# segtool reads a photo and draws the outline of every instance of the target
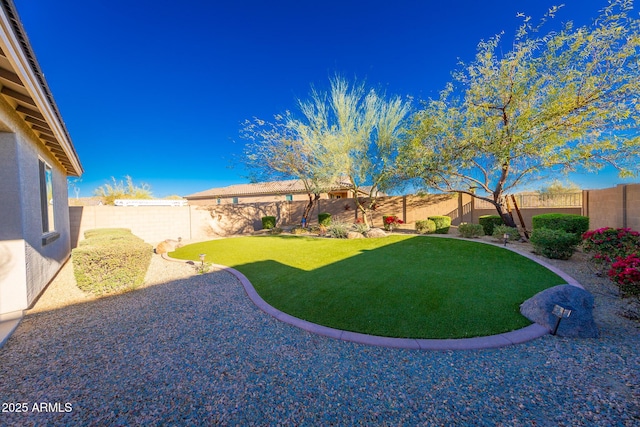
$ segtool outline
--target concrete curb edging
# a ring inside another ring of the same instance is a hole
[[[423,350],[474,350],[495,348],[524,343],[541,337],[551,332],[545,327],[535,323],[521,329],[499,334],[481,337],[454,339],[418,339],[385,337],[340,330],[316,324],[290,315],[275,308],[262,299],[246,276],[234,268],[213,263],[212,266],[235,276],[241,283],[252,302],[264,312],[283,322],[312,333],[336,339],[368,345],[396,348]],[[573,278],[557,268],[529,254],[508,246],[504,248],[527,258],[545,267],[565,280],[568,284],[584,289],[582,285]],[[479,240],[461,239],[501,247],[502,245]],[[166,254],[162,254],[163,258],[169,261],[183,262],[187,261],[171,258]],[[458,239],[455,237],[434,235],[429,237],[448,238]]]

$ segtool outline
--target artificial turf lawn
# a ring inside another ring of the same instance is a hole
[[[458,338],[490,335],[515,330],[531,323],[519,313],[519,305],[539,291],[564,282],[560,277],[535,262],[503,248],[469,241],[434,237],[394,235],[382,238],[348,240],[291,236],[245,237],[216,240],[185,246],[170,254],[174,258],[199,260],[199,254],[205,253],[207,261],[232,267],[242,272],[251,282],[261,297],[273,307],[299,318],[334,328],[382,336],[414,338]]]

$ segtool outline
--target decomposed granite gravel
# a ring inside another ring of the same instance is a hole
[[[458,351],[420,351],[367,346],[314,335],[276,320],[254,306],[235,277],[221,270],[199,275],[191,265],[166,261],[154,254],[145,285],[136,291],[102,298],[89,298],[74,288],[71,263],[67,264],[34,308],[30,311],[0,351],[0,426],[83,425],[98,426],[253,425],[298,425],[319,426],[344,425],[603,426],[640,426],[640,324],[620,315],[627,307],[608,280],[594,275],[578,252],[571,261],[552,262],[578,280],[596,297],[595,315],[601,336],[596,339],[567,339],[548,335],[524,344],[488,350]]]

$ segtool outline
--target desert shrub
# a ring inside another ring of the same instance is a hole
[[[504,225],[498,225],[494,227],[492,236],[496,239],[500,241],[504,241],[504,235],[506,234],[509,236],[507,241],[513,241],[520,240],[521,236],[517,228],[511,227]]]
[[[461,236],[465,238],[476,238],[482,236],[484,233],[483,228],[480,224],[466,223],[461,223],[458,227],[458,231]]]
[[[447,216],[431,216],[427,218],[433,221],[436,226],[434,233],[439,234],[447,234],[449,230],[451,223],[451,218]]]
[[[611,268],[608,272],[608,276],[615,282],[617,283],[622,293],[623,297],[634,296],[640,296],[640,258],[638,254],[632,254],[622,258],[621,256],[618,260],[612,264]]]
[[[420,233],[421,234],[434,233],[436,229],[436,225],[434,221],[429,219],[425,220],[418,220],[415,222],[415,226],[416,232]]]
[[[331,214],[327,212],[323,212],[325,213],[319,213],[318,216],[318,223],[323,226],[328,227],[331,223]]]
[[[266,216],[262,217],[262,228],[267,230],[272,229],[276,227],[276,217],[274,216]]]
[[[353,230],[364,235],[368,230],[369,232],[370,227],[363,223],[360,222],[352,224],[352,228]]]
[[[284,230],[280,227],[275,227],[268,230],[269,235],[270,234],[275,235],[281,234],[283,231]]]
[[[334,238],[347,238],[348,233],[350,230],[350,225],[340,222],[333,222],[327,227],[326,234]]]
[[[479,223],[483,228],[485,235],[489,236],[493,236],[494,228],[500,225],[504,225],[503,219],[498,215],[483,215],[478,218]]]
[[[532,222],[533,230],[540,228],[564,230],[564,231],[581,236],[589,229],[589,218],[581,215],[554,213],[536,215],[532,217]]]
[[[308,231],[304,228],[300,227],[294,227],[291,231],[292,234],[297,235],[305,234]]]
[[[538,228],[533,230],[530,240],[533,245],[535,252],[552,259],[560,259],[565,260],[570,258],[573,254],[580,241],[579,237],[572,233],[567,232],[563,230],[555,229]]]
[[[120,291],[126,289],[133,289],[142,284],[150,262],[153,251],[153,247],[132,234],[129,230],[121,229],[99,229],[85,232],[86,239],[80,242],[79,246],[72,251],[74,271],[77,285],[81,290],[99,295]]]
[[[396,228],[401,224],[403,224],[403,221],[396,216],[394,215],[383,215],[383,226],[386,231],[394,231],[392,230]]]

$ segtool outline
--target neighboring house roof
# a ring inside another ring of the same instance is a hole
[[[225,187],[215,188],[185,196],[184,199],[207,199],[229,197],[253,196],[264,195],[276,195],[300,193],[307,193],[302,180],[293,179],[289,180],[244,184],[233,185]],[[352,188],[351,184],[347,182],[340,182],[332,187],[330,191],[348,190]],[[360,193],[367,193],[371,187],[362,187]],[[384,195],[382,192],[377,195]]]
[[[80,161],[64,123],[29,42],[12,0],[0,0],[0,78],[0,92],[41,142],[63,166],[69,176],[80,176],[83,171]]]

